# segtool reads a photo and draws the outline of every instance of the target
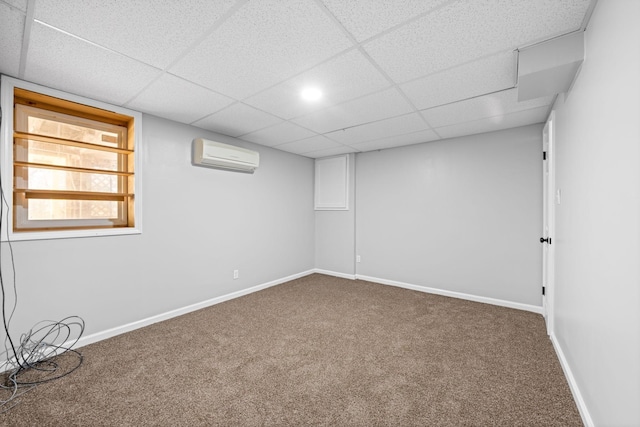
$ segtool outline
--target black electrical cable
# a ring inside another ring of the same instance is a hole
[[[18,403],[16,399],[40,384],[58,379],[67,376],[80,367],[83,361],[83,357],[81,353],[73,349],[84,332],[85,324],[84,320],[78,316],[70,316],[58,321],[43,321],[38,323],[27,333],[21,336],[20,343],[17,347],[10,335],[10,325],[17,307],[18,297],[14,253],[8,230],[6,230],[7,242],[10,254],[14,300],[11,313],[7,319],[6,313],[7,298],[2,265],[2,246],[0,242],[0,294],[2,298],[1,309],[3,327],[5,332],[5,351],[0,354],[0,362],[4,368],[0,372],[0,393],[5,393],[9,396],[0,394],[0,413],[4,413],[12,408]],[[5,205],[8,213],[9,205],[5,197],[0,173],[0,237],[4,226]],[[69,355],[74,359],[70,365],[67,360]]]
[[[84,331],[84,322],[79,316],[70,316],[56,322],[41,322],[42,326],[22,336],[20,348],[24,351],[20,356],[23,360],[20,367],[12,371],[12,379],[19,386],[35,385],[61,378],[68,375],[74,371],[82,364],[83,358],[79,352],[72,349]],[[70,367],[59,373],[59,367],[54,358],[69,352],[77,357],[77,361]],[[37,377],[34,379],[20,379],[24,375]],[[72,327],[77,327],[78,331],[75,335]],[[59,342],[61,344],[53,344]]]
[[[3,324],[6,336],[5,339],[5,348],[7,338],[12,348],[14,358],[17,360],[16,350],[9,332],[9,325],[17,306],[17,291],[16,284],[15,265],[12,246],[7,231],[7,241],[11,257],[11,262],[13,275],[14,299],[14,304],[11,315],[8,322],[6,316],[6,296],[2,271],[2,246],[0,243],[0,285],[2,297],[2,314]],[[2,226],[4,222],[4,205],[8,207],[2,185],[2,177],[0,173],[0,236],[2,231]]]

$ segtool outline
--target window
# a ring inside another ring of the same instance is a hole
[[[139,113],[129,114],[112,111],[118,107],[109,106],[109,110],[30,90],[14,84],[10,95],[13,115],[11,130],[5,130],[7,117],[3,117],[3,190],[5,199],[12,202],[10,231],[11,239],[20,240],[23,235],[38,236],[34,238],[138,233],[136,199],[139,188],[136,184],[136,131],[139,131]],[[12,170],[10,187],[6,184],[8,166]],[[3,113],[5,104],[5,76],[3,76]]]

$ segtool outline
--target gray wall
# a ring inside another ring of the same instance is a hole
[[[355,249],[355,213],[356,209],[355,202],[355,154],[349,154],[349,179],[348,202],[349,210],[321,210],[315,211],[315,221],[316,226],[315,233],[315,268],[340,276],[353,277],[355,273],[354,253]]]
[[[59,319],[68,315],[81,315],[87,322],[86,334],[96,333],[212,298],[310,270],[314,262],[313,160],[215,134],[152,116],[144,116],[143,141],[144,168],[137,179],[143,179],[143,231],[141,235],[17,242],[13,243],[19,296],[18,307],[11,330],[15,338],[42,319]],[[252,175],[195,167],[190,164],[190,145],[193,137],[205,137],[254,149],[261,153],[261,167]],[[2,255],[6,277],[9,258],[8,245],[2,244]],[[239,269],[240,279],[232,279],[234,269]]]
[[[358,265],[356,274],[536,306],[541,306],[541,250],[539,241],[542,219],[541,124],[507,130],[380,151],[358,154],[356,161],[356,251],[362,258]]]
[[[566,360],[595,425],[610,426],[640,426],[640,131],[640,50],[637,45],[640,38],[640,2],[633,0],[607,0],[598,2],[586,33],[586,58],[581,71],[568,98],[557,106],[556,184],[561,190],[561,203],[557,208],[555,308],[555,321],[553,335]]]

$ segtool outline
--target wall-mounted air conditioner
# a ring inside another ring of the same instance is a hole
[[[251,150],[200,138],[193,139],[193,156],[192,161],[194,165],[253,173],[259,165],[259,153]]]

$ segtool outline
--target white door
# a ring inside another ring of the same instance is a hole
[[[554,160],[555,114],[552,110],[543,130],[543,232],[543,236],[539,239],[542,246],[543,269],[542,278],[543,305],[548,335],[553,331],[554,261],[555,235],[555,208],[556,198],[554,170]]]

